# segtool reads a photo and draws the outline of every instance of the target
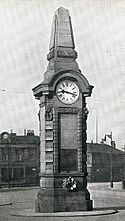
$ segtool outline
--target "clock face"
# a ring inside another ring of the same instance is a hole
[[[3,136],[4,139],[7,139],[8,138],[8,134],[6,133],[4,133]]]
[[[78,99],[79,95],[79,89],[77,85],[73,81],[69,80],[65,80],[61,81],[57,86],[56,91],[57,96],[61,102],[65,103],[66,104],[71,104],[73,103]]]

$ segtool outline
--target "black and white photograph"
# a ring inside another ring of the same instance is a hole
[[[125,221],[125,93],[124,89],[125,85],[125,0],[0,0],[0,221],[108,221]]]

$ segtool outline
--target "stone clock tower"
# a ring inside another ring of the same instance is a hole
[[[86,107],[86,97],[91,96],[93,86],[91,86],[86,78],[81,72],[76,61],[77,53],[75,50],[71,20],[68,10],[62,7],[55,12],[53,21],[50,44],[49,51],[47,58],[49,62],[47,69],[44,75],[44,80],[37,86],[33,90],[35,98],[40,100],[39,120],[40,128],[40,190],[37,197],[36,204],[36,212],[50,212],[67,211],[92,210],[92,202],[90,199],[90,195],[87,189],[87,167],[86,162],[87,158],[86,149],[87,151],[86,138],[86,123],[88,111]]]

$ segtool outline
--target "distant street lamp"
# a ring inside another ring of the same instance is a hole
[[[6,143],[7,149],[7,175],[8,185],[8,189],[10,187],[10,183],[9,170],[9,133],[5,132],[3,132],[2,135],[2,140],[5,145]]]
[[[114,141],[112,139],[112,132],[109,134],[105,134],[104,142],[105,140],[106,142],[106,137],[110,138],[111,142],[110,155],[110,185],[112,189],[113,187],[113,161],[112,156],[113,158],[112,153]]]
[[[124,165],[125,159],[125,143],[123,148],[122,148],[124,152],[124,156],[123,165],[123,175],[122,178],[123,176],[122,181],[122,189],[124,189],[125,191],[125,163]]]

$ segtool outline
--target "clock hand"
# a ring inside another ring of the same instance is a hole
[[[67,91],[64,90],[60,90],[62,91],[58,91],[58,93],[63,93],[63,94]]]
[[[63,90],[62,90],[57,93],[62,93],[65,94],[63,93],[71,94],[75,96],[77,96],[77,95],[71,92]]]
[[[77,96],[77,95],[71,92],[67,91],[65,91],[65,93],[70,94],[76,96]]]

